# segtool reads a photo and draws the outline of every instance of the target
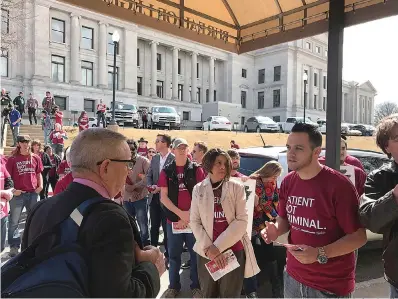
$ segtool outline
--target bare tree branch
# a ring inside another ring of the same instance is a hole
[[[374,124],[376,125],[385,117],[395,113],[398,113],[398,106],[396,103],[392,102],[384,102],[382,103],[377,105],[375,109],[374,118]]]

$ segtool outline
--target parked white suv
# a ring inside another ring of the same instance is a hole
[[[170,129],[175,129],[179,130],[181,125],[181,121],[180,116],[174,108],[169,106],[153,106],[150,110],[148,114],[148,124],[151,129],[159,128]]]

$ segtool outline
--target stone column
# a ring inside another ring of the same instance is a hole
[[[321,68],[319,71],[319,89],[318,98],[318,108],[319,110],[323,110],[323,98],[324,94],[323,83],[323,71]]]
[[[107,80],[107,27],[108,25],[102,22],[99,22],[99,35],[98,40],[99,38],[98,61],[98,87],[101,88],[107,88],[108,83]]]
[[[345,120],[345,107],[347,98],[347,94],[343,92],[342,97],[342,101],[341,116],[341,122],[344,122]]]
[[[80,41],[80,16],[73,14],[71,14],[71,30],[70,53],[70,63],[71,67],[70,78],[70,83],[73,84],[80,84],[81,78],[80,61],[79,57]]]
[[[157,81],[157,47],[158,43],[154,41],[152,41],[151,44],[151,96],[155,98],[157,97],[156,91]]]
[[[178,100],[178,55],[179,49],[175,47],[173,48],[172,65],[172,100]]]
[[[197,90],[197,54],[196,52],[192,52],[191,55],[191,101],[192,103],[196,103],[197,102],[196,98]]]
[[[210,57],[209,60],[209,101],[210,103],[214,102],[214,60],[216,60],[212,57]]]
[[[310,66],[309,69],[308,86],[309,92],[308,101],[308,105],[309,109],[314,109],[314,71],[312,66]]]
[[[124,51],[124,92],[130,92],[137,93],[137,33],[129,30],[124,30],[124,38],[121,38],[118,46],[123,45]]]

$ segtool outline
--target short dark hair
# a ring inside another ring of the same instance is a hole
[[[240,157],[239,152],[235,149],[229,149],[227,152],[230,157],[233,158]]]
[[[308,135],[310,143],[313,145],[313,148],[320,147],[322,146],[322,135],[321,133],[316,126],[307,123],[299,122],[294,125],[291,131],[293,133],[305,133]]]
[[[52,149],[52,147],[48,145],[44,146],[44,152],[46,152],[49,148]]]
[[[231,159],[227,152],[219,148],[213,148],[208,151],[204,156],[202,160],[202,168],[208,173],[212,173],[212,169],[216,160],[217,156],[224,156],[227,160],[226,171],[226,175],[225,179],[229,179],[231,175],[231,171],[232,165]]]
[[[128,144],[130,148],[132,146],[135,151],[137,151],[138,147],[138,146],[137,142],[133,139],[127,139],[126,141]]]
[[[392,136],[393,132],[393,130],[398,124],[398,114],[393,114],[391,115],[386,117],[381,120],[376,129],[376,143],[379,148],[391,159],[392,155],[386,151],[386,149],[388,145],[389,140],[396,136]]]
[[[167,134],[158,134],[157,137],[162,137],[163,142],[165,142],[166,143],[169,148],[172,142],[171,136]]]
[[[201,141],[197,141],[199,142],[195,142],[194,145],[194,146],[198,146],[199,150],[203,152],[204,154],[207,153],[208,149],[208,148],[205,142]]]

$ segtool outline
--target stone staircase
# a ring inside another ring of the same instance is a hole
[[[24,122],[24,124],[20,126],[20,135],[29,135],[32,140],[39,140],[43,145],[44,141],[44,134],[41,125],[30,125],[25,123],[27,122]],[[6,156],[10,155],[14,147],[12,147],[13,143],[13,140],[12,133],[9,127],[7,129],[7,134],[6,141],[4,149],[4,155]]]

